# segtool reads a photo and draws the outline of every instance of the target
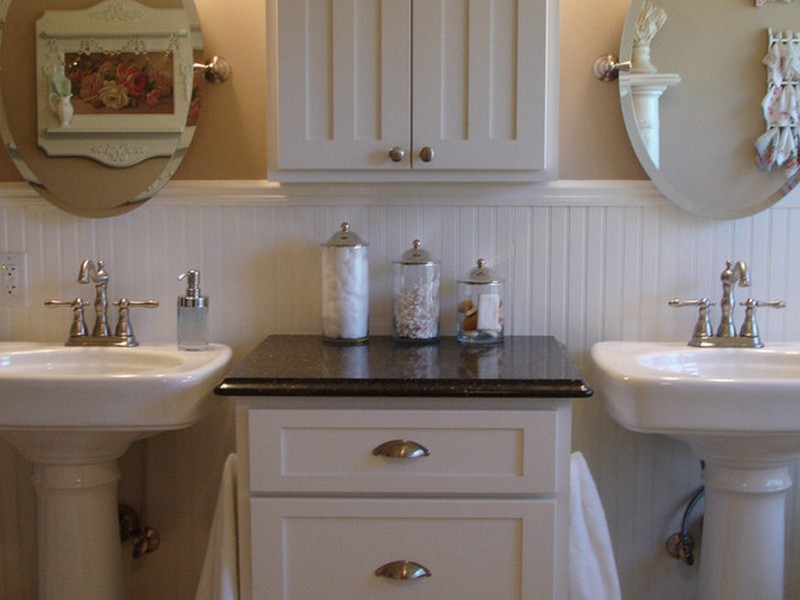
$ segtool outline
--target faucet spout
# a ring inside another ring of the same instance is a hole
[[[722,272],[720,278],[724,285],[727,284],[732,286],[737,283],[742,287],[750,287],[750,281],[747,266],[745,261],[741,260],[734,263],[728,259],[726,262],[726,267]]]
[[[81,262],[79,274],[78,282],[82,284],[87,284],[91,282],[97,283],[101,282],[108,283],[109,275],[104,268],[105,264],[103,260],[98,260],[97,265],[90,259],[86,259]]]
[[[107,288],[109,278],[109,274],[104,270],[105,265],[103,260],[98,260],[96,265],[91,259],[85,259],[81,264],[78,278],[78,282],[82,284],[94,283],[96,290],[96,294],[94,306],[96,318],[92,333],[93,336],[105,337],[110,335],[110,328],[108,324],[108,311]]]
[[[741,287],[749,287],[751,284],[747,268],[745,261],[741,260],[734,263],[730,260],[726,260],[726,266],[720,276],[723,288],[722,298],[720,304],[722,315],[721,321],[716,335],[719,337],[736,337],[737,334],[732,315],[734,304],[733,286],[737,284]]]

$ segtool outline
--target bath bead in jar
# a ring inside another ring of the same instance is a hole
[[[404,253],[399,260],[393,263],[394,277],[392,333],[395,341],[418,343],[428,343],[437,341],[439,336],[440,294],[440,263],[432,259],[429,253],[421,248],[421,240],[414,240],[411,248]]]

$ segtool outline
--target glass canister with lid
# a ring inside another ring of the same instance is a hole
[[[504,281],[495,276],[494,272],[486,266],[486,262],[483,258],[477,260],[477,266],[469,271],[463,279],[458,280],[457,327],[457,341],[466,344],[488,344],[502,342],[507,321],[506,317],[507,311]]]
[[[422,248],[421,240],[413,240],[412,247],[402,254],[400,259],[393,262],[394,274],[393,311],[392,331],[395,341],[415,343],[429,343],[439,341],[440,293],[440,263],[432,259],[431,255]]]
[[[327,341],[341,343],[360,343],[368,340],[369,296],[369,280],[367,250],[368,245],[355,233],[351,231],[349,223],[342,223],[340,231],[335,232],[322,247],[322,316],[323,338]]]

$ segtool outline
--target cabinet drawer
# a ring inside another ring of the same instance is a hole
[[[469,600],[553,600],[553,574],[555,562],[554,502],[549,500],[409,500],[256,498],[251,501],[252,518],[253,600]],[[420,564],[432,573],[413,580],[398,580],[375,574],[376,569],[388,563],[407,560]]]
[[[260,410],[249,410],[250,485],[253,494],[294,493],[359,493],[404,495],[447,494],[488,495],[529,495],[557,493],[557,470],[556,453],[562,429],[557,421],[563,414],[555,410],[512,411]],[[412,458],[385,457],[373,451],[383,444],[394,440],[412,441],[428,450],[429,455]]]

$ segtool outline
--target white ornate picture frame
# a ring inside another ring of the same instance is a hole
[[[132,0],[105,0],[87,9],[77,10],[49,10],[36,22],[38,142],[49,156],[85,156],[112,167],[128,167],[152,157],[172,155],[185,128],[193,93],[193,52],[188,18],[182,9],[153,9]]]

